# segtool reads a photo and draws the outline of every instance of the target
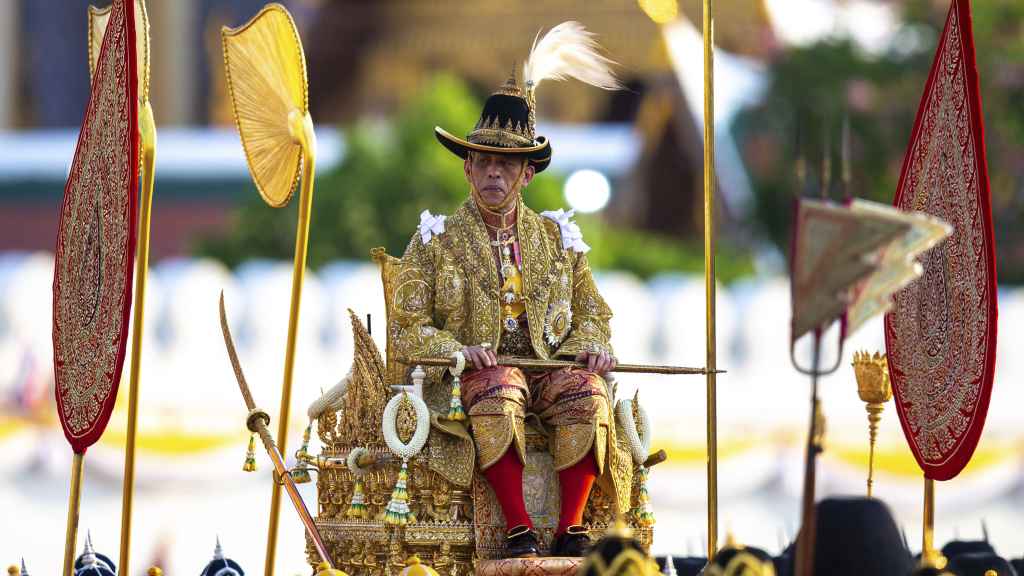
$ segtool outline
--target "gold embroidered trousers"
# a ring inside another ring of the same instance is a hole
[[[536,414],[549,432],[549,441],[556,471],[566,468],[580,461],[592,448],[599,471],[603,470],[610,424],[610,413],[607,387],[602,377],[586,369],[568,368],[552,371],[525,371],[504,365],[467,372],[461,379],[462,402],[470,417],[471,432],[477,447],[478,464],[483,471],[491,466],[513,445],[525,464],[525,418],[527,413]]]

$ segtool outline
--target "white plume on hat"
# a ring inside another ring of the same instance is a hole
[[[600,47],[592,32],[587,31],[581,23],[574,21],[566,21],[552,28],[542,37],[538,33],[524,67],[524,80],[529,94],[545,79],[564,80],[568,78],[575,78],[585,83],[607,90],[621,90],[622,86],[609,67],[616,63],[599,53]]]

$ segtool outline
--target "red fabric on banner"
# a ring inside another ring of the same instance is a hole
[[[55,389],[58,413],[65,434],[75,453],[82,453],[102,435],[113,409],[124,362],[131,305],[136,233],[139,157],[138,92],[134,12],[131,0],[115,0],[98,59],[87,107],[64,193],[56,248],[53,293],[53,330]]]
[[[893,311],[885,318],[885,337],[895,401],[905,436],[917,461],[928,479],[947,480],[956,476],[970,461],[983,429],[992,388],[996,348],[997,295],[995,250],[984,138],[982,108],[968,0],[953,0],[923,95],[904,162],[894,204],[902,209],[923,211],[948,221],[954,228],[952,235],[921,258],[925,275],[895,295]]]

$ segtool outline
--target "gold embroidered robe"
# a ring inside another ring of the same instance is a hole
[[[399,357],[447,357],[466,346],[488,343],[497,351],[502,334],[499,274],[485,225],[473,200],[468,198],[445,222],[443,231],[424,243],[419,232],[414,234],[403,257],[393,284],[392,316],[389,320],[389,337]],[[585,255],[563,247],[558,223],[529,209],[520,200],[516,228],[522,254],[523,293],[533,352],[537,358],[573,357],[583,351],[611,353],[609,321],[612,312],[598,292]],[[632,462],[616,432],[611,402],[605,402],[589,433],[606,446],[594,452],[602,458],[600,484],[615,497],[623,511],[628,505]],[[424,394],[432,410],[446,414],[451,388],[442,368],[429,368]],[[544,327],[555,311],[566,306],[571,310],[571,327],[560,339],[546,340]],[[513,436],[521,452],[523,414],[509,414],[508,425],[516,427]]]

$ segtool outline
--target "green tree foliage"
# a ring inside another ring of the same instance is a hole
[[[468,190],[460,160],[437,142],[432,131],[436,124],[456,134],[468,134],[483,105],[464,84],[449,75],[438,76],[422,96],[389,122],[366,122],[347,131],[345,158],[335,170],[317,176],[310,231],[309,262],[313,268],[337,259],[367,260],[370,248],[384,245],[390,254],[401,255],[419,223],[419,213],[426,208],[435,214],[450,214],[467,198]],[[589,254],[593,267],[626,270],[645,278],[666,271],[701,273],[703,269],[703,248],[644,232],[613,227],[595,215],[577,218],[593,251]],[[233,214],[231,227],[226,235],[201,238],[196,251],[221,260],[232,266],[246,259],[262,257],[288,260],[293,256],[297,200],[285,209],[270,209],[253,190]],[[564,207],[561,178],[547,171],[537,176],[524,192],[527,204],[537,212]],[[752,272],[750,257],[726,251],[720,259],[719,276],[726,281]]]
[[[435,214],[451,214],[468,195],[468,185],[463,174],[461,161],[436,141],[433,130],[436,124],[456,134],[468,134],[483,105],[459,80],[443,75],[436,78],[420,99],[404,109],[393,122],[363,122],[347,132],[345,157],[339,167],[317,177],[310,230],[309,262],[314,268],[336,259],[367,259],[371,248],[384,245],[391,254],[401,255],[418,224],[420,211],[428,209]],[[284,209],[274,210],[267,207],[253,191],[235,212],[230,232],[224,236],[203,238],[199,243],[197,251],[234,265],[245,259],[259,257],[287,259],[293,255],[297,202]],[[545,171],[536,178],[526,190],[527,202],[538,211],[560,206],[561,180]]]
[[[849,115],[852,138],[852,195],[888,203],[892,201],[916,113],[949,3],[911,0],[903,5],[904,22],[892,49],[880,56],[865,55],[848,41],[834,41],[787,49],[771,65],[771,85],[763,104],[742,114],[736,129],[758,193],[754,225],[784,251],[788,245],[792,203],[799,187],[795,173],[798,134],[808,170],[804,194],[818,193],[822,181],[820,169],[827,139],[830,143],[832,198],[841,197],[839,144],[843,114]],[[1019,226],[1024,208],[1024,15],[1024,3],[1017,0],[991,0],[973,3],[975,40],[980,74],[1000,281],[1024,282],[1024,228]]]

